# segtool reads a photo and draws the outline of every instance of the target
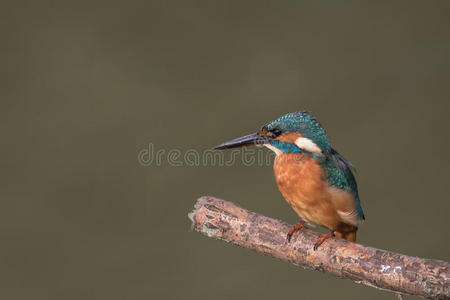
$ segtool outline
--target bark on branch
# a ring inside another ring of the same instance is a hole
[[[419,258],[369,247],[335,238],[326,240],[316,252],[312,248],[318,237],[318,233],[308,230],[302,230],[294,235],[290,243],[286,243],[286,235],[289,227],[286,223],[248,211],[229,202],[215,198],[206,196],[198,199],[193,211],[189,215],[193,229],[209,237],[223,240],[303,267],[325,272],[379,289],[388,290],[398,293],[419,296],[432,299],[450,299],[450,264],[444,261]]]

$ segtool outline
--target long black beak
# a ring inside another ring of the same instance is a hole
[[[239,147],[244,146],[260,144],[263,144],[267,142],[267,140],[264,136],[260,136],[258,133],[254,133],[241,137],[237,138],[221,144],[213,148],[214,149],[226,149]]]

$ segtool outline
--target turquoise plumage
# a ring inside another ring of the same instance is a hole
[[[325,172],[327,181],[332,185],[344,190],[352,192],[355,196],[355,201],[357,202],[358,212],[361,219],[365,219],[365,217],[360,202],[357,184],[354,176],[352,172],[353,165],[330,146],[329,140],[325,130],[317,119],[306,111],[299,111],[284,115],[262,127],[263,130],[272,131],[276,128],[282,132],[295,132],[300,131],[304,137],[308,138],[314,142],[322,151],[323,155],[309,152],[309,154],[318,160]],[[308,151],[298,148],[295,144],[283,142],[273,139],[270,143],[285,153],[308,153]]]
[[[331,153],[331,149],[326,132],[317,119],[305,111],[299,111],[297,112],[289,113],[278,118],[262,127],[263,130],[272,131],[276,129],[283,133],[290,132],[301,132],[303,136],[313,141],[316,145],[322,149],[323,153],[327,155]]]
[[[331,147],[331,159],[326,159],[323,161],[321,163],[327,177],[327,181],[332,185],[344,190],[348,190],[354,194],[357,205],[359,217],[364,220],[365,218],[360,201],[356,180],[354,176],[352,171],[353,165],[342,156],[335,150]]]
[[[319,162],[325,173],[326,179],[330,185],[334,186],[340,189],[349,191],[354,194],[355,198],[354,198],[357,203],[358,212],[360,219],[365,219],[365,218],[360,201],[356,180],[352,171],[353,165],[334,149],[330,147],[330,153],[328,156],[321,154],[311,152],[300,148],[296,145],[292,143],[283,142],[278,140],[273,140],[268,143],[281,150],[284,153],[302,153],[311,156]],[[328,140],[323,144],[329,145]],[[323,135],[321,137],[323,140]]]
[[[234,139],[219,145],[214,149],[224,149],[261,144],[267,147],[276,153],[274,164],[274,174],[279,189],[285,199],[302,219],[299,223],[291,227],[287,235],[287,240],[290,241],[293,233],[305,227],[305,222],[313,223],[329,229],[330,233],[321,235],[314,247],[315,250],[328,238],[335,236],[352,241],[356,241],[356,232],[362,219],[365,219],[361,204],[356,181],[352,171],[353,165],[330,146],[327,134],[317,119],[305,111],[301,111],[286,114],[263,126],[258,132]]]

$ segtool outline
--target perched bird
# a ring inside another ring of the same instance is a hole
[[[305,111],[300,111],[286,114],[263,126],[258,132],[228,141],[215,147],[214,149],[225,149],[258,144],[263,145],[275,152],[276,156],[273,167],[277,185],[282,195],[300,217],[302,221],[291,227],[287,235],[288,243],[296,231],[306,227],[305,222],[314,224],[330,229],[329,233],[321,234],[314,246],[315,251],[326,239],[334,236],[352,241],[356,241],[356,232],[361,221],[365,218],[360,202],[356,181],[352,171],[353,165],[331,147],[326,132],[317,119]]]

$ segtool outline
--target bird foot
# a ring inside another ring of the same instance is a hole
[[[325,234],[321,234],[320,233],[319,238],[315,244],[313,249],[314,249],[315,252],[318,248],[326,239],[331,238],[335,236],[334,231],[335,230],[331,230],[329,233]]]
[[[291,239],[293,234],[298,231],[304,228],[304,229],[308,229],[309,228],[305,225],[305,221],[302,220],[302,221],[292,226],[289,230],[287,236],[287,242],[289,243]]]

